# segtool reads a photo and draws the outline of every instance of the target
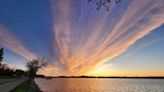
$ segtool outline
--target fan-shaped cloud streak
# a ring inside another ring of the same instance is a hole
[[[0,26],[0,43],[3,47],[7,48],[12,51],[18,54],[24,58],[28,60],[31,60],[37,57],[37,56],[25,48],[17,38],[16,40],[16,36],[15,38],[12,34],[8,32],[6,28],[1,25]]]
[[[86,12],[89,7],[84,5],[86,4],[85,0],[80,3],[83,5],[79,6],[78,11],[74,6],[73,0],[62,0],[58,1],[52,0],[51,1],[52,10],[54,18],[54,46],[53,50],[55,55],[51,56],[56,58],[51,61],[56,61],[55,65],[60,72],[64,74],[78,75],[83,74],[90,71],[94,71],[94,69],[113,58],[121,54],[127,50],[129,46],[133,45],[136,41],[147,35],[156,28],[160,27],[164,22],[164,11],[163,0],[134,0],[129,4],[127,9],[123,12],[121,16],[112,17],[112,13],[114,13],[114,11],[111,12],[111,16],[101,11],[95,11],[91,9],[93,11]]]

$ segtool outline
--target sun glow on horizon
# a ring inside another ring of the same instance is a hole
[[[121,16],[116,15],[118,17],[111,17],[115,15],[114,10],[109,14],[101,10],[96,12],[96,14],[94,10],[90,11],[93,15],[88,16],[86,10],[88,6],[87,2],[83,1],[87,6],[79,6],[80,15],[73,6],[77,6],[70,0],[65,0],[57,1],[51,0],[51,4],[54,21],[53,19],[54,27],[53,31],[54,35],[54,49],[53,47],[54,52],[52,62],[54,59],[56,60],[55,65],[59,72],[64,75],[82,75],[91,71],[93,74],[93,72],[101,74],[101,69],[101,65],[115,57],[118,56],[124,52],[132,45],[137,41],[147,35],[155,29],[162,25],[164,22],[164,17],[163,8],[164,8],[161,4],[162,0],[155,1],[151,0],[140,1],[136,0],[131,1],[127,8]],[[103,74],[107,73],[106,70]],[[118,6],[120,10],[122,8]],[[153,12],[154,10],[159,12]]]
[[[0,24],[0,46],[17,54],[27,60],[31,60],[40,57],[45,57],[48,65],[44,69],[40,70],[38,74],[42,74],[48,76],[79,76],[83,75],[90,76],[164,76],[164,72],[156,71],[164,68],[156,69],[158,70],[154,71],[150,68],[146,69],[143,66],[140,70],[135,70],[135,67],[129,67],[133,70],[126,70],[129,68],[123,67],[121,68],[114,63],[110,61],[122,55],[132,46],[146,36],[148,36],[158,28],[164,25],[164,9],[163,0],[130,0],[124,1],[122,0],[119,4],[111,3],[112,9],[110,13],[106,12],[102,7],[100,10],[96,10],[93,3],[89,3],[88,0],[48,0],[48,7],[51,18],[48,20],[46,14],[44,16],[40,16],[41,18],[46,16],[45,20],[40,24],[45,25],[45,33],[40,31],[41,27],[39,24],[35,25],[29,26],[30,22],[25,23],[25,27],[20,25],[19,29],[24,28],[29,27],[36,31],[35,35],[39,35],[37,39],[34,34],[32,39],[30,32],[19,33],[15,34],[9,30],[16,29],[17,26],[10,28],[4,24]],[[146,41],[143,45],[140,45],[138,49],[136,48],[133,52],[128,54],[129,56],[141,49],[147,46],[164,38],[163,35],[157,39],[154,39],[150,41]],[[144,58],[141,64],[145,62],[147,63],[144,56]],[[25,16],[26,20],[32,16]],[[35,27],[32,26],[39,26],[37,31],[35,28]],[[15,36],[20,36],[23,39],[19,39]],[[139,60],[141,60],[134,57],[137,63]],[[20,41],[28,41],[24,44]],[[24,34],[29,35],[29,39],[26,35],[24,38]],[[37,41],[33,43],[33,39],[36,39]],[[51,21],[51,23],[48,23],[45,21]],[[42,21],[38,17],[39,22]],[[47,31],[47,26],[50,30]],[[121,59],[117,61],[122,62]],[[27,48],[25,45],[30,46]],[[49,31],[50,35],[47,35]],[[35,50],[33,52],[29,50]],[[132,61],[128,60],[126,61],[133,62]],[[12,63],[16,61],[14,59]],[[36,53],[41,54],[37,55]],[[142,71],[143,68],[145,71]],[[43,49],[43,51],[39,51]],[[24,19],[24,17],[21,18]]]

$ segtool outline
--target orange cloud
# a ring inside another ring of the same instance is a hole
[[[82,15],[77,16],[81,18],[79,20],[75,20],[76,15],[72,6],[71,0],[67,1],[68,0],[62,0],[57,3],[52,3],[51,1],[52,10],[54,18],[54,53],[56,53],[58,58],[56,61],[58,66],[56,66],[60,72],[62,74],[75,75],[79,75],[84,74],[88,72],[93,71],[99,67],[104,63],[121,54],[125,51],[138,40],[149,34],[152,31],[160,26],[164,23],[164,7],[162,4],[162,0],[153,1],[155,0],[133,0],[121,17],[120,19],[116,17],[110,18],[106,13],[101,13],[96,15],[89,19],[85,15],[84,10],[87,8],[83,7],[81,11]],[[117,21],[115,25],[112,24],[113,21]],[[88,21],[84,25],[84,21]]]

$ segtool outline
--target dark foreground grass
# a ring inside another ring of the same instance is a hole
[[[28,81],[26,81],[22,83],[12,90],[9,92],[28,92],[30,86],[30,82]]]
[[[42,92],[39,88],[34,81],[35,80],[29,81],[28,80],[22,83],[12,90],[9,92]]]

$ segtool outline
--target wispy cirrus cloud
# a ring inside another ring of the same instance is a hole
[[[55,62],[56,67],[60,72],[62,74],[79,75],[84,74],[90,71],[94,71],[94,69],[100,66],[104,63],[121,54],[124,52],[132,45],[138,40],[147,35],[152,31],[160,26],[164,23],[164,11],[163,0],[134,0],[129,4],[127,9],[123,12],[121,16],[113,17],[103,12],[96,11],[98,12],[93,11],[87,12],[89,7],[85,6],[79,6],[79,13],[74,7],[73,0],[61,0],[59,1],[53,0],[50,1],[54,18],[54,31],[53,29],[54,37],[54,55],[51,56],[57,58],[51,60]],[[82,4],[86,4],[85,0]],[[111,14],[116,11],[112,11]]]
[[[0,44],[4,47],[14,52],[15,53],[16,53],[26,59],[29,60],[30,60],[34,59],[38,56],[36,55],[23,46],[23,44],[15,37],[9,32],[7,30],[4,26],[0,25]]]

